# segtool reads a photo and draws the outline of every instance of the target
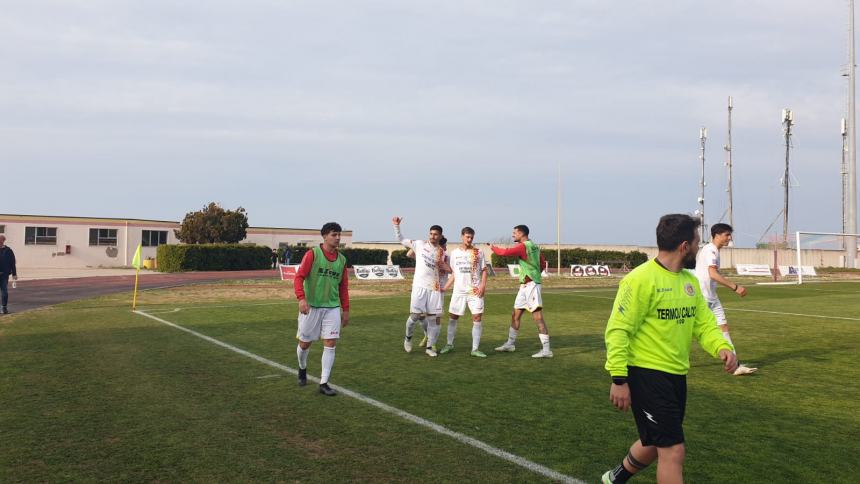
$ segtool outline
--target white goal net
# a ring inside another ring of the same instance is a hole
[[[856,251],[852,262],[846,248],[852,246],[856,247],[857,241],[860,235],[856,234],[820,232],[808,232],[800,231],[796,233],[795,248],[795,260],[788,266],[780,265],[779,270],[781,277],[797,277],[797,284],[802,284],[805,278],[817,277],[819,269],[834,268],[860,267]]]

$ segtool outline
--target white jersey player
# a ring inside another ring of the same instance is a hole
[[[484,309],[484,294],[486,286],[487,274],[485,259],[482,251],[473,245],[475,231],[470,227],[466,227],[461,230],[462,245],[450,252],[450,264],[453,275],[442,290],[446,290],[453,286],[453,290],[449,308],[450,317],[448,326],[447,343],[439,353],[444,354],[452,351],[459,317],[464,316],[467,306],[472,316],[472,345],[471,356],[485,358],[485,354],[478,349],[482,332],[482,316]]]
[[[410,315],[406,323],[406,333],[404,341],[404,348],[406,352],[411,352],[413,331],[422,314],[426,314],[428,322],[428,339],[425,353],[429,356],[433,357],[437,356],[435,346],[440,330],[439,316],[443,311],[443,294],[439,276],[445,272],[450,272],[450,268],[446,262],[444,250],[439,243],[442,238],[442,228],[437,225],[431,225],[427,241],[421,240],[413,240],[404,238],[400,230],[401,217],[393,217],[395,235],[402,245],[414,251],[416,259],[416,263],[410,303]]]
[[[711,227],[712,242],[705,245],[699,250],[696,260],[695,274],[699,281],[702,293],[714,315],[724,338],[733,345],[724,309],[717,295],[717,287],[718,283],[730,289],[741,297],[746,296],[746,289],[741,285],[733,283],[720,273],[720,249],[731,242],[733,229],[729,224],[718,223]],[[754,372],[758,369],[739,364],[734,374],[735,376],[746,375]]]

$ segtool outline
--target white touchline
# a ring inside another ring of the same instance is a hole
[[[384,411],[398,416],[408,421],[431,429],[436,432],[450,437],[460,442],[471,446],[536,473],[560,482],[576,484],[586,484],[585,481],[560,473],[542,465],[492,446],[476,439],[454,431],[430,421],[391,406],[361,394],[336,385],[330,384],[330,386],[342,394],[378,408]],[[234,346],[198,332],[152,315],[140,310],[133,311],[141,315],[190,334],[214,344],[290,374],[297,375],[297,370]],[[319,379],[309,375],[308,379],[318,384]]]
[[[805,314],[784,312],[770,311],[761,310],[747,309],[724,307],[724,309],[734,311],[739,311],[761,313],[773,314],[780,315],[786,315],[807,317],[825,319],[847,320],[854,321],[860,321],[860,318],[842,317],[834,316],[830,316],[810,314]]]

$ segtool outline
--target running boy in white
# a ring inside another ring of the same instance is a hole
[[[426,314],[428,322],[428,339],[425,353],[429,356],[433,357],[437,356],[435,346],[440,330],[439,316],[443,311],[443,295],[440,280],[441,273],[450,271],[450,267],[445,261],[445,253],[439,242],[442,237],[442,228],[437,225],[430,226],[428,241],[407,239],[402,236],[400,228],[402,217],[393,217],[392,221],[394,226],[395,235],[402,245],[414,251],[416,258],[416,263],[410,305],[410,315],[406,322],[406,333],[404,341],[404,350],[410,353],[412,349],[412,338],[415,326],[418,322],[422,313]]]
[[[717,320],[717,324],[721,331],[724,339],[734,346],[730,334],[725,312],[717,295],[717,287],[718,283],[730,289],[742,298],[746,295],[746,289],[741,285],[733,283],[720,273],[720,249],[728,245],[732,240],[732,228],[729,224],[719,223],[711,226],[712,242],[707,244],[699,250],[696,260],[695,274],[699,281],[702,293]],[[739,364],[733,375],[738,376],[754,373],[758,369]]]
[[[445,354],[453,350],[458,320],[465,312],[467,304],[472,317],[473,324],[472,331],[472,350],[470,354],[474,357],[485,358],[486,354],[480,351],[479,347],[482,330],[482,314],[484,310],[484,295],[487,278],[485,259],[482,251],[473,245],[475,231],[470,227],[466,227],[461,230],[462,245],[451,252],[450,257],[450,265],[453,271],[453,275],[444,287],[443,292],[453,285],[454,289],[451,298],[449,309],[450,317],[448,325],[447,344],[441,349],[440,354]]]

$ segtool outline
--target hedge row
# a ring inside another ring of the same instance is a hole
[[[266,269],[271,267],[271,248],[250,244],[171,244],[169,245],[159,245],[157,249],[157,267],[159,272],[210,271],[250,270]]]
[[[626,266],[631,269],[647,261],[647,255],[639,251],[625,252],[619,251],[577,249],[561,249],[561,266],[565,268],[578,264],[604,264],[616,268],[620,268]],[[542,249],[541,253],[547,261],[550,268],[557,267],[558,255],[557,250],[547,249]],[[504,267],[508,264],[516,264],[516,258],[499,256],[492,254],[492,263],[493,267]]]
[[[387,264],[388,256],[388,251],[383,249],[342,248],[338,250],[346,257],[348,267],[355,265],[383,265]],[[299,264],[307,251],[313,249],[310,247],[296,247],[290,246],[290,264]],[[283,259],[284,248],[278,248],[279,260]]]
[[[414,268],[416,263],[415,259],[407,257],[408,248],[401,250],[392,251],[391,256],[392,264],[398,265],[402,268]]]

